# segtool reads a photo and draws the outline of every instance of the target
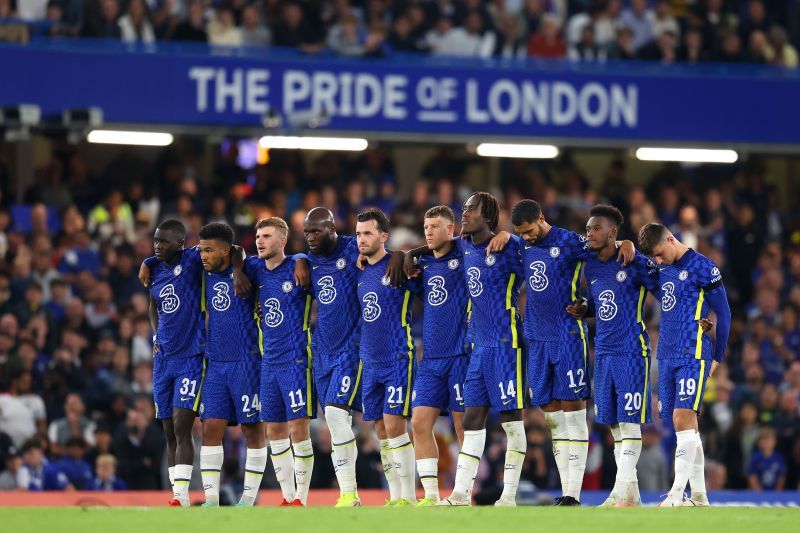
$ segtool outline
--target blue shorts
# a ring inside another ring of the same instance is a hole
[[[668,420],[672,418],[673,410],[681,408],[693,410],[699,412],[703,399],[709,371],[711,366],[711,361],[683,358],[666,358],[658,360],[659,412],[662,419]]]
[[[244,361],[224,361],[208,360],[202,398],[199,411],[201,420],[212,419],[224,419],[234,424],[251,424],[259,421],[260,400],[259,402],[260,358],[249,356]]]
[[[416,356],[412,354],[406,354],[389,363],[372,366],[364,365],[363,370],[363,420],[370,421],[382,419],[385,414],[407,417],[411,415],[411,395],[413,387],[416,364]]]
[[[363,367],[357,352],[352,353],[345,353],[333,356],[315,355],[313,373],[319,400],[322,405],[344,405],[357,410],[361,410],[361,396]]]
[[[282,422],[302,418],[314,418],[316,413],[316,397],[312,381],[312,372],[308,365],[308,358],[304,355],[291,362],[276,364],[263,359],[261,367],[260,396],[261,409],[260,420],[266,422]]]
[[[171,419],[173,408],[181,408],[198,412],[205,368],[205,360],[202,354],[189,357],[173,358],[158,355],[154,358],[153,369],[153,389],[155,409],[155,415],[157,419]]]
[[[508,411],[526,408],[527,403],[525,396],[525,362],[522,348],[514,348],[510,346],[500,347],[490,347],[474,346],[470,358],[464,388],[465,407],[492,407],[499,411]]]
[[[591,397],[590,379],[588,373],[587,361],[588,353],[587,346],[583,337],[574,336],[568,340],[546,341],[527,340],[527,358],[528,378],[532,405],[543,406],[548,404],[555,400],[584,400]]]
[[[640,354],[608,355],[595,354],[594,387],[594,398],[596,410],[596,423],[614,425],[621,423],[643,424],[652,422],[652,412],[650,382],[650,357],[644,357]]]
[[[412,395],[412,408],[421,407],[431,407],[439,409],[442,415],[447,415],[449,411],[464,412],[464,387],[469,361],[469,355],[463,354],[458,356],[439,358],[427,358],[423,356],[422,360],[419,362]]]

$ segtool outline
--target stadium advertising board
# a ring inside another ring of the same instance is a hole
[[[172,49],[163,45],[149,52],[141,50],[113,53],[106,49],[0,46],[0,57],[6,74],[0,88],[0,104],[35,103],[47,114],[59,113],[66,107],[101,106],[107,123],[260,127],[265,114],[281,115],[283,128],[322,118],[322,129],[370,133],[395,133],[485,137],[520,137],[793,144],[800,142],[800,107],[793,102],[800,91],[800,76],[773,70],[712,67],[660,69],[651,65],[598,67],[552,62],[501,63],[470,60],[340,60],[274,54],[254,56],[211,53],[206,49]]]

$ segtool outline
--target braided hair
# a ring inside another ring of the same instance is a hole
[[[477,192],[473,195],[480,200],[481,206],[481,214],[486,220],[490,231],[495,232],[499,224],[500,207],[496,198],[492,195],[486,192]]]

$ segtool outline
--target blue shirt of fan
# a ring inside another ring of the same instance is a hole
[[[760,450],[755,450],[752,455],[748,469],[748,475],[755,475],[764,490],[776,490],[780,478],[785,476],[787,472],[787,467],[784,459],[778,452],[774,452],[769,456],[764,455]]]
[[[463,255],[454,242],[451,251],[439,258],[432,256],[420,256],[418,265],[422,270],[422,280],[421,287],[424,307],[423,324],[423,336],[424,358],[439,358],[459,355],[469,352],[469,344],[467,338],[467,319],[469,303],[469,294],[465,277]]]
[[[234,295],[232,268],[228,268],[222,272],[204,272],[203,278],[204,282],[205,306],[208,316],[208,332],[205,355],[208,359],[214,361],[237,362],[244,361],[249,357],[260,357],[261,353],[258,338],[258,326],[255,310],[255,297],[252,290],[248,298]]]
[[[266,362],[275,363],[286,362],[299,355],[306,356],[309,348],[310,336],[308,327],[311,303],[311,295],[301,286],[295,285],[294,274],[296,261],[291,257],[286,257],[283,262],[272,270],[268,269],[263,259],[252,256],[245,259],[244,270],[257,290],[258,302],[261,308],[260,328],[262,333],[261,341],[262,353]]]
[[[487,256],[486,251],[489,241],[476,246],[470,239],[455,239],[462,254],[468,290],[472,304],[469,331],[469,340],[477,346],[488,347],[499,347],[510,346],[514,348],[522,347],[519,337],[519,317],[517,311],[517,304],[523,273],[520,253],[521,239],[514,235],[502,251]]]
[[[521,248],[526,280],[525,336],[529,339],[539,341],[557,341],[577,336],[586,335],[586,327],[583,321],[572,318],[565,310],[579,295],[581,273],[585,261],[590,255],[585,237],[576,233],[553,225],[544,238],[534,244],[523,242]]]
[[[67,274],[78,274],[83,271],[90,271],[95,277],[99,277],[103,262],[100,252],[91,246],[85,249],[74,247],[67,250],[61,260],[58,266],[58,271]]]
[[[718,268],[710,259],[690,249],[680,259],[671,265],[659,265],[659,295],[662,309],[657,358],[692,358],[710,361],[713,355],[712,343],[708,335],[704,334],[699,324],[700,319],[709,314],[709,306],[705,298],[706,293],[722,286],[722,278]]]
[[[158,327],[156,333],[156,341],[159,346],[159,355],[167,357],[188,357],[203,353],[205,346],[205,322],[201,306],[201,290],[203,269],[198,247],[180,251],[177,260],[170,264],[158,260],[153,256],[146,259],[145,263],[150,269],[150,295],[156,304],[158,316]]]
[[[361,313],[361,335],[359,353],[364,364],[371,365],[391,362],[414,354],[414,346],[410,327],[412,318],[411,307],[412,293],[419,292],[419,282],[412,278],[399,288],[391,287],[389,278],[385,275],[391,255],[388,254],[374,265],[367,265],[359,275],[357,289]]]
[[[328,355],[337,355],[343,353],[355,353],[360,339],[360,306],[357,291],[358,278],[360,271],[356,265],[359,254],[356,239],[351,236],[339,235],[335,249],[328,255],[309,253],[308,258],[311,270],[312,292],[317,302],[317,323],[312,336],[312,350],[315,354]]]
[[[646,329],[644,307],[647,291],[658,291],[658,271],[656,265],[643,255],[637,252],[633,262],[626,267],[617,261],[616,254],[607,261],[602,261],[592,252],[586,261],[585,272],[590,300],[596,316],[595,353],[605,355],[649,356],[651,351],[650,340]]]
[[[65,473],[55,464],[50,462],[44,458],[42,464],[36,469],[30,467],[29,465],[25,464],[21,467],[29,473],[29,483],[26,489],[30,491],[62,491],[66,489],[69,484],[69,480]]]

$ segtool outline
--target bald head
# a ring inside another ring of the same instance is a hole
[[[322,207],[315,207],[309,211],[304,220],[304,232],[309,248],[312,253],[326,255],[332,253],[336,246],[338,239],[336,231],[334,216],[329,209]]]

